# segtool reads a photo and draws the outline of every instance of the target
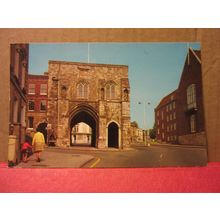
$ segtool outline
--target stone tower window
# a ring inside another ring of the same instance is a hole
[[[128,101],[128,92],[129,94],[128,89],[124,89],[124,94],[123,95],[124,101]]]
[[[77,97],[80,98],[88,98],[88,88],[89,90],[88,85],[87,83],[82,83],[82,82],[78,84],[77,87]]]
[[[101,88],[101,100],[104,100],[104,88]]]
[[[115,95],[116,97],[115,92],[115,84],[113,83],[108,83],[106,86],[106,99],[108,100],[115,99]]]

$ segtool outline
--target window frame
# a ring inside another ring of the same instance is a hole
[[[47,84],[43,83],[41,84],[40,85],[40,95],[47,95],[47,89]],[[46,91],[46,92],[42,92],[42,90],[44,90]],[[45,88],[43,89],[42,86],[45,86]]]
[[[106,88],[105,91],[105,99],[108,100],[115,100],[116,98],[116,84],[113,82],[109,82],[111,83],[107,83],[105,87]]]
[[[79,82],[76,87],[77,93],[77,98],[82,99],[88,99],[89,97],[89,84],[86,82]]]
[[[40,112],[46,112],[47,110],[47,104],[46,100],[41,100],[40,102]],[[45,109],[42,109],[41,107],[43,106],[42,103],[45,102]]]
[[[33,100],[28,100],[28,111],[33,112],[35,111],[35,101]],[[33,104],[33,109],[30,109],[30,105],[31,101]]]
[[[33,83],[29,83],[28,86],[28,94],[31,95],[35,95],[36,93],[36,84]],[[31,89],[35,90],[33,91],[35,92],[30,92]],[[33,85],[33,88],[30,88],[31,85]]]
[[[195,108],[197,107],[196,92],[196,84],[192,83],[194,84],[190,84],[187,88],[186,91],[187,105],[187,109]]]
[[[189,121],[190,123],[190,133],[196,133],[196,116],[197,115],[194,114],[190,115]]]

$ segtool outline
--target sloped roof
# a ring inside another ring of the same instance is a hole
[[[193,54],[200,64],[201,64],[201,51],[199,50],[194,50],[191,48],[189,48],[189,52],[190,50],[192,54]]]
[[[163,98],[162,99],[159,104],[156,108],[157,109],[161,108],[161,107],[166,105],[172,101],[173,100],[177,99],[176,98],[177,90],[176,90],[172,92]],[[170,99],[172,98],[172,100]],[[173,99],[172,97],[173,96]]]

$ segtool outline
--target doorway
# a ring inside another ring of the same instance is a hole
[[[114,122],[111,122],[108,127],[108,147],[113,147],[118,148],[119,146],[119,129],[118,125]]]

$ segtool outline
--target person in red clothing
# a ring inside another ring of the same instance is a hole
[[[27,142],[24,142],[21,149],[22,156],[22,160],[25,164],[27,162],[28,154],[28,150],[33,147],[26,141]]]

